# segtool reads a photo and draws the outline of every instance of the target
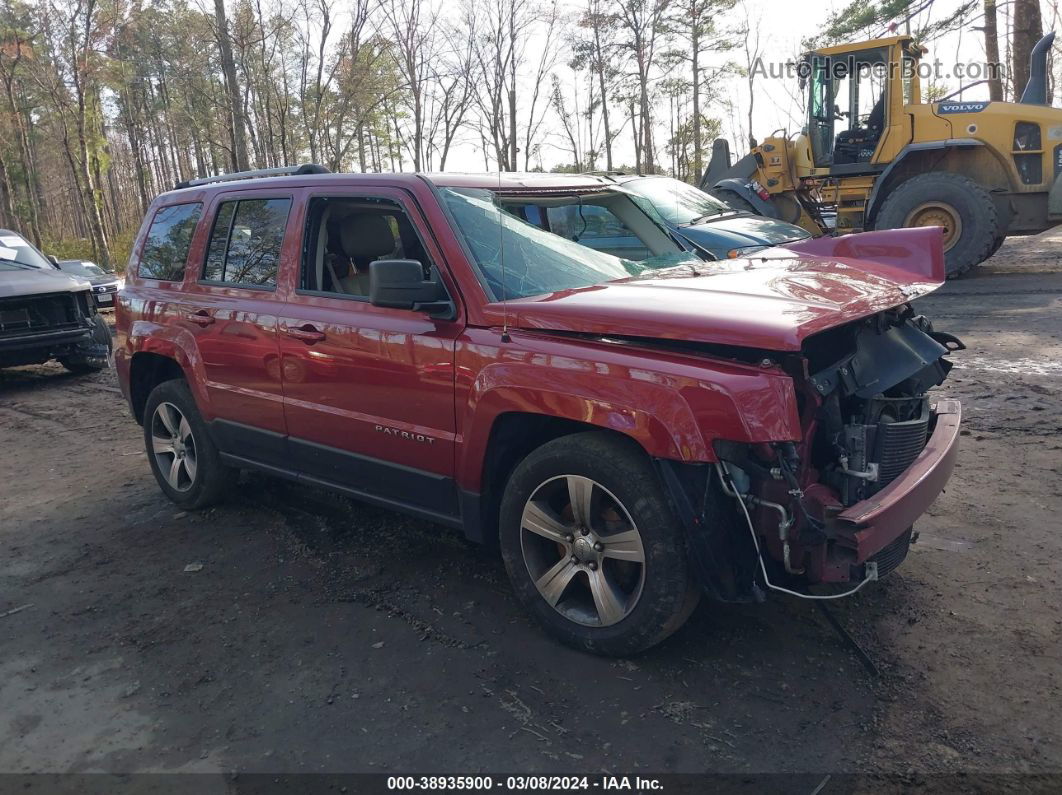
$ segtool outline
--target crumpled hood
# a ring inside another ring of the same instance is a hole
[[[31,269],[9,270],[0,271],[0,298],[23,296],[62,292],[78,292],[91,288],[87,281],[56,270]]]
[[[892,260],[873,261],[843,257],[823,257],[781,248],[768,249],[750,258],[691,264],[604,284],[508,302],[509,324],[515,327],[593,334],[703,342],[779,351],[797,351],[807,336],[905,303],[934,290],[943,283],[943,259],[939,229],[926,229],[864,233],[875,243],[891,242]],[[820,248],[837,245],[815,241]],[[906,248],[906,258],[896,252]]]

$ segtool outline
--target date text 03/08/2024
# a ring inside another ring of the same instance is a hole
[[[523,791],[552,791],[583,790],[620,791],[636,793],[647,792],[661,792],[664,788],[659,778],[621,775],[581,776],[549,776],[545,775],[509,776],[504,779],[478,776],[390,776],[387,780],[387,789],[394,791],[447,791],[484,792],[495,790],[512,792]]]

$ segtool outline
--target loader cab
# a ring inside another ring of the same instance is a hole
[[[917,45],[913,45],[907,36],[860,44],[858,49],[839,47],[826,48],[806,54],[804,62],[803,84],[808,93],[808,135],[815,169],[828,169],[831,175],[870,173],[879,169],[875,163],[885,160],[883,142],[892,127],[900,125],[903,105],[917,103]]]

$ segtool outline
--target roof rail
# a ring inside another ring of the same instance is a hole
[[[176,185],[174,189],[180,189],[208,184],[263,177],[318,174],[332,173],[328,168],[318,164],[309,163],[296,166],[289,166],[242,171],[183,181]]]

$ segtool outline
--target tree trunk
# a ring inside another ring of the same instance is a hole
[[[610,127],[606,85],[604,55],[601,47],[599,33],[595,24],[595,55],[599,85],[604,137],[605,141],[606,169],[611,172],[613,168],[612,134]]]
[[[1013,76],[1013,87],[1015,99],[1020,98],[1030,77],[1030,55],[1033,47],[1042,36],[1042,22],[1038,0],[1014,0],[1013,44],[1011,72]]]
[[[652,138],[652,128],[648,87],[648,76],[646,68],[640,79],[640,103],[641,129],[643,141],[642,148],[642,155],[643,167],[646,173],[654,173],[654,156]]]
[[[996,0],[984,0],[984,31],[986,59],[990,70],[989,85],[990,101],[1003,101],[1003,92],[1002,83],[997,66],[1000,62],[998,35]]]
[[[78,112],[77,127],[78,149],[77,167],[89,231],[97,263],[106,266],[110,264],[110,253],[100,208],[99,193],[93,181],[85,120],[85,109],[82,102]]]
[[[2,151],[0,151],[0,225],[10,228],[16,227],[16,218],[12,198],[13,192],[6,164],[4,160]]]
[[[134,119],[132,111],[134,99],[131,94],[122,94],[120,104],[132,155],[134,162],[134,168],[139,197],[141,212],[146,212],[150,200],[148,194],[145,165],[138,121]]]
[[[510,150],[509,161],[509,170],[515,171],[517,167],[518,144],[517,143],[517,118],[516,95],[515,89],[510,89],[508,93],[509,119]]]
[[[367,165],[365,143],[365,132],[364,123],[359,123],[356,133],[358,142],[358,149],[359,169],[361,173],[367,173]]]
[[[748,79],[749,101],[747,120],[748,122],[748,143],[750,151],[756,148],[757,142],[753,131],[754,99],[754,73],[750,70]]]
[[[26,194],[25,203],[29,213],[29,225],[30,237],[35,246],[41,247],[41,233],[39,219],[39,212],[34,176],[35,172],[33,158],[30,149],[29,138],[24,115],[19,107],[20,103],[15,93],[13,73],[5,82],[5,87],[10,111],[16,127],[16,136],[18,140],[19,162],[23,184]]]
[[[64,129],[62,142],[64,151],[75,189],[73,193],[79,212],[78,216],[79,223],[75,224],[75,228],[79,230],[78,237],[88,236],[88,213],[84,199],[84,192],[81,188],[81,179],[75,156],[70,143],[68,130]]]
[[[214,0],[219,49],[226,88],[231,122],[230,131],[235,171],[249,170],[245,128],[240,93],[228,29],[224,0]]]
[[[699,184],[702,176],[702,133],[701,126],[699,56],[700,42],[700,20],[694,18],[692,22],[691,35],[692,81],[693,142],[693,170],[694,184]]]
[[[90,0],[84,10],[84,38],[72,55],[73,67],[71,72],[76,102],[75,122],[78,148],[76,166],[90,237],[97,262],[105,267],[110,265],[110,252],[101,212],[102,196],[93,178],[95,151],[89,148],[89,76],[88,67],[94,14],[96,10],[95,2]]]
[[[633,98],[629,102],[629,115],[631,122],[634,141],[635,157],[635,169],[637,173],[642,173],[642,139],[640,130],[638,126],[638,116],[635,109],[635,104]]]

